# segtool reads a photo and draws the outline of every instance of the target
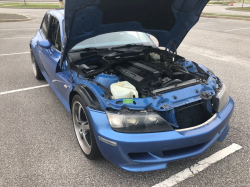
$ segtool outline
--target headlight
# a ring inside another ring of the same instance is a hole
[[[141,112],[124,114],[114,113],[106,111],[108,118],[110,124],[113,129],[118,132],[129,133],[144,133],[155,132],[172,131],[173,129],[166,120],[156,113],[151,113]]]
[[[229,98],[229,97],[226,86],[225,87],[224,83],[219,93],[217,94],[213,104],[213,110],[217,112],[221,112],[228,102]]]

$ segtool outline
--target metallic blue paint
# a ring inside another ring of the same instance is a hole
[[[218,140],[222,141],[227,135],[229,128],[228,124],[233,111],[234,105],[233,100],[230,98],[228,103],[221,113],[217,114],[217,117],[209,124],[194,130],[182,132],[173,131],[169,132],[150,133],[140,134],[128,134],[115,132],[110,126],[105,111],[108,107],[120,110],[124,104],[116,104],[117,100],[109,100],[102,96],[105,92],[95,83],[83,78],[75,72],[69,70],[67,61],[60,61],[62,53],[54,48],[53,46],[49,49],[41,48],[38,43],[45,40],[40,28],[30,43],[31,50],[34,54],[40,69],[45,78],[57,96],[63,104],[69,113],[71,113],[70,102],[70,96],[76,85],[83,85],[93,92],[97,99],[103,111],[97,111],[87,107],[89,113],[97,143],[102,154],[111,162],[129,171],[148,171],[162,169],[166,168],[168,162],[193,156],[202,153],[210,147],[214,142]],[[173,108],[197,101],[202,100],[199,96],[201,91],[206,90],[215,95],[214,90],[217,86],[216,82],[217,78],[211,73],[207,84],[201,84],[163,94],[154,98],[143,98],[133,99],[137,104],[125,104],[126,107],[133,110],[144,110],[148,105],[158,112],[163,116],[174,126],[176,121]],[[57,10],[47,12],[58,19],[61,27],[61,40],[65,42],[65,35],[63,29],[64,16],[62,10]],[[105,81],[107,87],[118,79],[115,76],[106,82],[107,76],[103,74],[96,77],[96,82],[104,84]],[[197,72],[191,61],[186,60],[185,62],[176,62],[181,64],[186,68],[193,66],[189,71]],[[117,146],[110,145],[99,140],[98,136],[116,142]],[[169,107],[163,109],[163,104],[165,104]],[[205,66],[200,67],[206,71]],[[131,153],[129,157],[127,153]]]
[[[189,31],[198,21],[201,13],[204,8],[209,0],[193,0],[189,1],[181,0],[175,0],[171,6],[171,8],[176,19],[174,27],[170,31],[166,30],[147,29],[142,27],[143,24],[139,22],[122,22],[122,17],[117,17],[119,23],[114,23],[106,25],[102,24],[102,18],[104,17],[104,13],[100,10],[99,6],[102,0],[67,0],[65,3],[65,31],[68,39],[67,48],[69,50],[73,48],[76,44],[82,41],[95,36],[106,33],[122,31],[139,31],[151,34],[156,37],[159,42],[159,46],[165,47],[174,50],[174,47],[170,45],[174,40],[177,48]],[[137,5],[141,3],[141,10],[138,10],[138,16],[140,15],[140,11],[143,11],[143,7],[145,6],[145,2],[139,0],[133,0]],[[157,5],[158,9],[162,9],[162,1],[154,3]],[[166,20],[159,20],[155,20],[161,24],[167,24]],[[152,14],[156,13],[156,14],[160,13],[157,11],[153,13],[153,9],[150,13]],[[131,1],[127,1],[128,3],[132,3]],[[82,20],[82,17],[87,18]],[[157,9],[156,7],[153,8]]]
[[[111,84],[119,82],[119,78],[115,75],[110,75],[102,73],[102,74],[97,75],[94,80],[94,81],[99,83],[107,88],[111,88],[110,87]]]
[[[48,40],[43,40],[39,42],[39,46],[46,49],[50,49],[52,45],[51,44]]]
[[[229,130],[229,120],[232,114],[234,106],[234,101],[230,98],[228,103],[221,113],[217,114],[217,117],[210,123],[197,129],[183,132],[179,132],[175,131],[154,133],[138,134],[129,134],[114,132],[110,126],[105,112],[96,111],[89,108],[88,109],[95,134],[96,140],[101,152],[106,159],[126,170],[136,172],[156,170],[166,168],[168,162],[186,158],[198,155],[204,152],[218,140],[223,141]],[[99,140],[98,135],[104,138],[117,143],[117,146],[113,146],[105,143]],[[164,151],[166,152],[164,156],[160,157],[159,155]],[[128,156],[131,152],[133,156]]]

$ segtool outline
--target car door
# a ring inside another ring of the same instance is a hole
[[[72,80],[71,74],[67,64],[67,60],[65,60],[60,68],[61,69],[56,75],[57,79],[56,83],[57,82],[58,89],[61,95],[68,104],[70,104],[69,101],[69,96],[74,84]]]
[[[49,25],[47,34],[47,38],[44,39],[46,39],[51,43],[51,47],[47,49],[40,47],[39,48],[39,53],[40,59],[44,68],[44,69],[53,85],[56,87],[57,87],[55,82],[56,76],[55,74],[57,65],[60,59],[61,52],[61,35],[60,24],[58,20],[58,19],[51,15],[50,16]]]
[[[67,103],[69,102],[69,96],[72,89],[72,85],[73,85],[72,79],[70,71],[68,67],[67,60],[66,60],[61,64],[63,65],[59,65],[58,70],[58,71],[55,76],[55,81],[57,89],[58,90],[60,94]],[[58,30],[56,38],[55,45],[56,48],[61,50],[62,41],[62,37],[64,32],[63,31],[63,26],[62,24],[62,28]],[[67,104],[64,106],[68,106]],[[62,30],[61,31],[61,32],[58,31]],[[62,103],[65,104],[64,102]],[[61,34],[62,32],[62,36]]]
[[[36,60],[37,60],[41,71],[44,73],[45,70],[43,64],[43,60],[41,58],[40,53],[42,49],[41,48],[39,45],[39,42],[45,40],[47,40],[48,30],[49,26],[50,14],[46,13],[43,19],[43,21],[39,30],[38,29],[38,33],[36,35],[37,39],[36,40],[35,49],[34,47],[35,53],[34,53],[36,56]]]

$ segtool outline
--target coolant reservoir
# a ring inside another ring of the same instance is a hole
[[[134,98],[138,98],[138,93],[136,89],[133,85],[126,81],[121,82],[115,83],[110,86],[111,92],[113,96],[113,99],[121,99]]]

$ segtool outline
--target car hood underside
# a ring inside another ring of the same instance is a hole
[[[66,0],[65,7],[65,30],[67,38],[67,49],[68,51],[80,42],[89,38],[102,34],[121,31],[139,31],[151,34],[156,37],[159,42],[159,46],[169,48],[172,52],[178,47],[188,32],[198,21],[202,11],[208,2],[210,0]]]

